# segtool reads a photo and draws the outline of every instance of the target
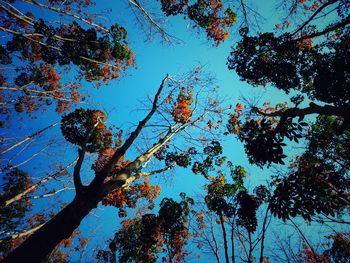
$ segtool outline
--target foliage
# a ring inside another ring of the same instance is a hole
[[[26,213],[30,209],[31,205],[30,200],[26,198],[17,201],[7,206],[4,205],[5,201],[13,197],[27,188],[30,183],[30,179],[28,174],[16,168],[10,170],[4,175],[3,180],[4,183],[0,195],[0,232],[2,240],[0,242],[0,258],[7,255],[12,249],[22,242],[22,239],[14,240],[9,236],[22,224]]]
[[[60,113],[69,109],[71,104],[75,104],[86,98],[80,88],[82,79],[92,82],[106,82],[119,77],[120,73],[133,64],[133,54],[128,47],[126,40],[127,31],[118,24],[112,25],[109,29],[94,23],[92,18],[83,19],[82,8],[91,5],[92,1],[49,1],[51,6],[34,1],[29,1],[32,5],[31,13],[27,11],[16,1],[1,3],[0,8],[1,17],[0,22],[1,29],[5,34],[6,39],[1,48],[0,65],[4,70],[0,75],[2,113],[9,116],[13,109],[17,112],[32,112],[55,103],[56,111]],[[35,17],[34,13],[38,13],[33,6],[44,8],[63,14],[71,14],[71,9],[76,11],[73,21],[66,21],[58,26],[50,21]],[[62,73],[68,74],[73,69],[79,71],[71,82],[61,77]],[[77,23],[83,21],[86,23]]]
[[[216,45],[219,45],[220,43],[228,38],[229,34],[228,28],[232,27],[236,23],[237,16],[234,12],[229,6],[225,8],[221,0],[198,0],[194,1],[184,0],[160,0],[163,12],[168,16],[174,16],[179,14],[184,15],[188,18],[193,22],[195,26],[205,29],[208,38],[214,40]]]
[[[95,152],[102,148],[108,147],[111,143],[110,133],[104,133],[105,127],[104,119],[106,116],[104,113],[98,110],[87,110],[80,108],[62,117],[61,127],[62,133],[66,140],[83,148],[84,147],[89,152]]]
[[[191,205],[193,205],[193,199],[186,197],[185,193],[180,193],[181,201],[177,202],[169,198],[165,198],[161,201],[158,215],[152,214],[146,214],[139,218],[124,220],[122,229],[116,233],[114,239],[109,242],[109,250],[98,250],[97,257],[100,262],[116,262],[117,257],[119,262],[156,262],[159,253],[164,251],[168,257],[163,259],[172,262],[181,262],[186,253],[183,249],[189,237],[188,228],[188,218]]]
[[[240,207],[239,208],[237,212],[238,217],[237,222],[237,224],[244,227],[248,232],[252,233],[256,231],[257,225],[257,223],[258,225],[256,212],[259,206],[255,196],[251,195],[248,194],[247,191],[240,191],[237,196],[237,203],[238,201]]]
[[[347,262],[350,256],[350,249],[349,251],[350,243],[350,237],[349,233],[340,233],[338,232],[333,235],[327,237],[333,241],[332,246],[330,249],[326,250],[323,254],[328,257],[330,258],[330,262],[334,263],[336,262],[343,263]]]
[[[3,178],[4,183],[2,187],[2,191],[0,197],[1,202],[0,211],[0,223],[1,227],[0,229],[0,233],[4,234],[9,233],[17,227],[21,222],[24,216],[26,211],[30,208],[30,200],[26,199],[19,200],[8,206],[4,206],[4,202],[8,199],[11,198],[26,189],[30,183],[30,179],[28,174],[16,168],[15,168],[7,172],[6,173]]]
[[[276,187],[270,203],[271,211],[280,217],[285,220],[292,216],[300,215],[307,220],[311,220],[312,216],[319,213],[327,215],[335,216],[335,213],[340,213],[349,206],[349,196],[348,192],[350,187],[348,175],[348,155],[349,145],[348,141],[349,135],[349,131],[344,129],[342,122],[337,118],[326,116],[319,116],[308,137],[309,141],[307,149],[295,162],[292,166],[289,175],[285,178],[275,180]],[[337,163],[333,162],[337,159]]]

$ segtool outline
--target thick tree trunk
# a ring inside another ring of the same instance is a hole
[[[62,210],[54,217],[32,235],[16,249],[4,259],[3,263],[12,262],[10,263],[25,262],[41,262],[56,246],[59,243],[63,240],[69,238],[74,231],[80,224],[84,217],[89,214],[89,212],[97,206],[98,202],[93,195],[84,193],[75,197],[73,201]]]

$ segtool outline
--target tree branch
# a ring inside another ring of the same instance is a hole
[[[5,201],[5,206],[12,204],[12,203],[21,199],[25,196],[31,192],[36,188],[42,184],[60,175],[70,167],[76,162],[77,162],[78,158],[66,166],[55,173],[44,178],[38,182],[27,188],[27,189],[13,197],[12,198]]]
[[[286,110],[281,110],[269,113],[265,113],[260,110],[256,107],[252,107],[253,112],[255,112],[261,115],[268,117],[277,117],[286,118],[303,117],[306,115],[314,114],[336,116],[342,117],[347,120],[350,120],[350,107],[348,106],[339,106],[339,107],[328,105],[320,106],[312,102],[311,102],[307,108],[299,109],[301,108],[290,108]]]
[[[36,136],[53,127],[59,124],[61,122],[56,122],[38,131],[33,134],[26,137],[20,141],[1,151],[0,154],[1,155],[2,155],[13,149],[17,147]]]
[[[160,33],[161,37],[167,42],[170,43],[172,42],[171,40],[172,38],[175,39],[175,37],[166,32],[149,14],[141,4],[136,0],[127,0],[131,6],[136,7],[142,14],[149,23],[156,28],[156,30]]]
[[[62,188],[58,190],[52,191],[45,194],[40,195],[36,196],[33,196],[30,198],[34,199],[45,198],[53,196],[57,194],[66,190],[75,190],[75,188],[65,187],[63,188]]]
[[[304,40],[310,38],[312,38],[324,35],[330,32],[334,31],[347,25],[350,24],[350,16],[348,16],[348,17],[342,20],[341,22],[334,24],[331,26],[326,27],[324,30],[315,32],[315,33],[308,34],[304,36],[294,39],[293,42],[296,42]]]
[[[328,6],[333,4],[339,1],[337,0],[330,0],[330,1],[325,3],[320,7],[310,16],[308,20],[303,23],[295,32],[291,34],[292,37],[302,30],[305,26],[311,22],[322,10]]]
[[[151,110],[142,121],[141,120],[135,129],[126,140],[122,146],[116,150],[114,154],[108,163],[102,168],[100,172],[96,174],[96,176],[90,185],[94,186],[92,187],[97,187],[101,186],[104,180],[108,176],[111,171],[113,166],[126,152],[133,143],[140,133],[146,124],[151,118],[156,111],[159,98],[166,82],[169,76],[168,73],[165,78],[162,81],[154,98],[152,108]]]
[[[44,223],[42,224],[41,224],[33,228],[26,230],[25,230],[20,233],[15,234],[13,235],[2,237],[0,239],[0,243],[2,242],[4,241],[2,240],[10,237],[11,239],[15,239],[29,235],[31,235],[32,234],[46,224]]]
[[[40,7],[48,9],[52,11],[66,15],[74,18],[92,26],[100,29],[108,33],[109,33],[109,31],[108,29],[97,24],[93,22],[79,16],[73,13],[71,13],[65,10],[58,8],[46,5],[45,5],[34,0],[22,0],[22,2],[25,2],[31,4],[36,5]]]

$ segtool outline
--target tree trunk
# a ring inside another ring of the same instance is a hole
[[[227,240],[226,229],[225,229],[223,216],[220,213],[220,222],[222,229],[223,234],[224,244],[225,255],[226,263],[229,263],[228,249]]]
[[[262,230],[261,245],[260,254],[260,258],[259,262],[262,263],[263,263],[264,259],[264,243],[265,239],[266,227],[267,219],[269,211],[269,208],[267,208],[264,219],[263,224]]]
[[[231,259],[232,257],[232,263],[235,263],[235,253],[234,238],[234,227],[235,225],[234,220],[233,220],[231,228],[231,246],[232,254]]]
[[[96,207],[99,201],[92,195],[86,192],[76,196],[72,202],[63,209],[55,216],[20,245],[20,246],[11,253],[4,259],[3,263],[28,262],[40,262],[63,240],[69,238],[74,231],[80,224],[84,217],[88,215],[90,211]]]

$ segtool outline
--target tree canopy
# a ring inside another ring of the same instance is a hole
[[[350,2],[346,0],[303,0],[273,1],[273,11],[256,1],[200,0],[164,0],[154,1],[126,0],[119,3],[94,2],[90,0],[0,0],[0,102],[1,106],[0,223],[0,259],[4,262],[67,262],[73,260],[107,262],[186,262],[195,258],[206,261],[206,254],[218,262],[347,262],[349,255],[349,239],[350,167]],[[96,223],[100,217],[104,229],[108,228],[109,236],[103,236]],[[159,35],[152,43],[142,42],[141,37],[150,41],[154,32]],[[210,60],[212,64],[200,66],[194,55],[202,61]],[[312,231],[305,223],[323,230]],[[176,68],[179,60],[186,70]],[[189,44],[180,39],[189,35]],[[263,16],[271,17],[272,12],[277,15],[264,21]],[[112,216],[113,223],[103,220]],[[169,190],[171,182],[178,186]],[[234,96],[227,99],[227,91]]]

